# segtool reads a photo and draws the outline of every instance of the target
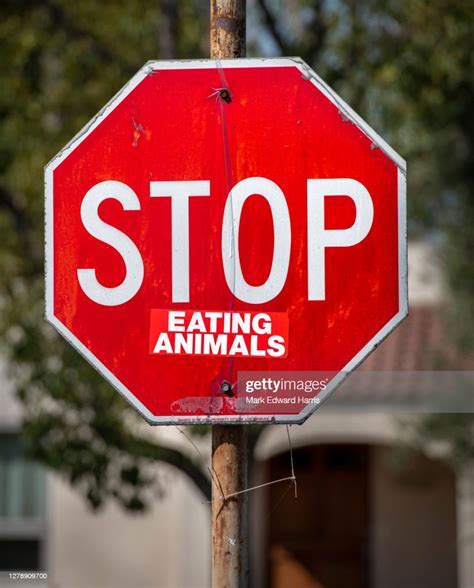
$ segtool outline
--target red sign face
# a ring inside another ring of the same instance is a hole
[[[244,60],[148,63],[46,169],[47,243],[47,319],[152,423],[302,422],[407,314],[406,261],[405,162],[299,59]]]

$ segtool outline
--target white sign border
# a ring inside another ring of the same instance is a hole
[[[299,57],[281,58],[249,58],[226,60],[197,60],[149,61],[131,79],[99,112],[45,167],[45,289],[46,309],[45,318],[144,418],[150,425],[231,424],[302,424],[342,382],[397,326],[408,314],[407,261],[406,184],[406,161],[392,148],[358,115]],[[398,195],[399,297],[399,311],[345,366],[318,397],[320,402],[316,404],[308,404],[298,415],[215,415],[187,416],[181,415],[160,417],[153,414],[54,314],[54,285],[53,172],[72,152],[145,78],[158,70],[187,69],[207,69],[211,67],[219,68],[294,67],[335,105],[343,116],[363,131],[368,138],[390,158],[397,167]]]

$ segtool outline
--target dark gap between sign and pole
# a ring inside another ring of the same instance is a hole
[[[247,488],[248,476],[248,444],[247,425],[212,425],[212,432],[212,529],[212,588],[243,588],[248,585],[248,493],[236,494]],[[246,50],[246,0],[210,0],[210,58],[215,59],[224,59],[244,57]],[[231,102],[230,88],[222,87],[219,92],[219,99],[223,101],[223,108]]]

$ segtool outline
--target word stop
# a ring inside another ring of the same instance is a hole
[[[291,219],[285,195],[276,183],[264,177],[251,177],[240,181],[230,191],[224,207],[221,238],[222,263],[227,284],[234,297],[251,304],[263,304],[275,298],[283,290],[288,274],[291,245]],[[308,300],[319,301],[325,300],[325,249],[332,247],[349,247],[358,244],[368,235],[373,222],[374,210],[371,195],[363,184],[351,178],[307,179],[307,284]],[[134,297],[140,289],[144,278],[144,265],[140,251],[129,236],[100,218],[98,212],[101,203],[108,199],[116,199],[125,210],[140,210],[140,202],[135,192],[124,182],[110,180],[97,183],[84,196],[80,211],[82,223],[90,235],[114,248],[122,257],[126,268],[124,280],[116,286],[108,287],[98,282],[95,268],[78,268],[77,273],[79,283],[84,293],[97,304],[114,306],[126,303]],[[189,286],[189,198],[210,196],[210,181],[150,181],[150,197],[171,198],[172,300],[177,303],[190,301]],[[239,257],[238,238],[241,215],[245,201],[253,195],[260,195],[266,200],[272,214],[274,237],[273,256],[270,272],[265,282],[257,286],[248,283],[243,274]],[[352,226],[344,229],[325,229],[325,197],[346,196],[352,199],[356,213]]]

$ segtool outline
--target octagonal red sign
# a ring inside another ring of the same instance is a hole
[[[302,422],[407,314],[405,162],[300,59],[247,59],[226,61],[149,62],[46,168],[46,317],[73,346],[153,424],[205,422]]]

